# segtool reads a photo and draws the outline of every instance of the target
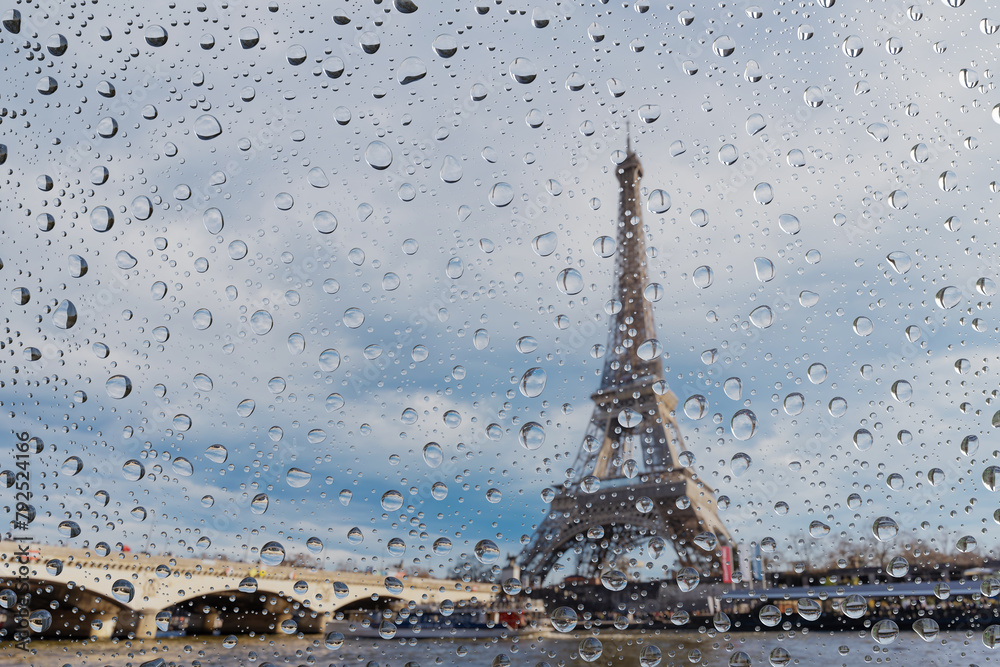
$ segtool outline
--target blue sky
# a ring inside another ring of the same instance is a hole
[[[14,429],[28,429],[54,448],[37,460],[40,523],[52,538],[64,518],[82,525],[76,542],[145,543],[178,553],[205,535],[213,544],[194,553],[241,552],[277,538],[295,553],[315,534],[331,560],[385,564],[387,539],[403,537],[407,562],[424,558],[437,536],[450,537],[456,562],[483,538],[511,553],[546,513],[540,490],[561,482],[579,447],[602,362],[589,349],[605,341],[614,262],[594,255],[593,240],[613,232],[617,205],[614,152],[623,148],[628,118],[649,190],[663,188],[673,204],[665,214],[644,213],[652,248],[650,278],[667,288],[655,311],[671,388],[681,398],[705,395],[709,414],[680,422],[700,475],[733,502],[723,518],[741,543],[773,536],[790,559],[799,549],[791,538],[816,519],[847,539],[869,538],[873,519],[892,515],[902,528],[948,544],[969,533],[992,548],[992,507],[979,477],[989,462],[996,327],[990,309],[996,265],[990,168],[996,135],[990,67],[997,44],[971,6],[910,5],[768,7],[758,20],[752,6],[698,7],[682,22],[682,8],[497,4],[401,13],[389,3],[344,5],[345,26],[324,6],[278,5],[278,10],[180,4],[174,9],[87,7],[95,18],[24,16],[21,36],[3,36],[10,61],[4,105],[19,112],[0,126],[8,150],[2,260],[7,291],[26,286],[32,299],[22,306],[9,297],[3,399]],[[57,32],[70,40],[67,55],[27,59],[20,40],[46,41]],[[534,366],[546,370],[546,390],[531,400],[517,392],[518,378]],[[755,412],[759,429],[747,442],[733,438],[729,420],[744,407]],[[545,426],[546,444],[533,452],[518,445],[517,432],[529,420]],[[557,290],[556,275],[567,266],[582,272],[585,288],[572,297]],[[72,300],[80,317],[70,330],[55,327],[51,311]],[[104,384],[118,373],[130,378],[132,393],[113,400]],[[90,219],[101,205],[115,212],[111,231],[95,232]],[[405,494],[403,509],[384,512],[378,498],[393,488]],[[532,238],[551,231],[558,240],[544,258],[532,249]],[[141,459],[147,476],[128,482],[120,468],[130,458]],[[421,452],[432,440],[443,447],[443,464],[431,469]],[[222,133],[207,140],[196,136],[205,116],[216,118]],[[758,329],[749,314],[763,305],[773,310],[773,325]],[[801,415],[787,415],[782,402],[794,391],[805,397]],[[218,442],[229,451],[225,465],[206,458],[205,448]],[[971,457],[960,454],[959,442],[971,433],[983,443]],[[860,452],[852,440],[859,428],[873,433],[872,448]],[[713,283],[700,289],[692,277],[699,266],[712,267]],[[776,276],[761,283],[754,259],[770,259]],[[57,472],[70,455],[85,465],[75,478]],[[865,45],[859,57],[846,56],[843,44],[853,34]],[[337,218],[332,234],[316,231],[319,211]],[[899,379],[911,384],[912,397],[897,401],[890,390]],[[249,501],[261,492],[270,498],[266,513],[253,514]],[[240,31],[253,27],[260,39],[251,49],[240,46]],[[287,484],[292,467],[311,473],[304,487]],[[899,274],[886,257],[905,252],[911,267]],[[166,29],[166,45],[149,45],[150,25]],[[957,287],[954,307],[939,306],[934,295]],[[740,378],[740,400],[728,398],[721,383]],[[753,461],[739,477],[730,463],[741,452]],[[59,83],[52,95],[35,92],[43,75]],[[90,265],[82,278],[71,275],[72,254]],[[112,495],[107,509],[89,500],[100,487]],[[722,35],[735,44],[729,56],[712,51]],[[250,322],[260,310],[272,316],[269,331]],[[173,471],[178,456],[192,462],[191,477]],[[945,470],[944,484],[927,483],[930,468]],[[372,167],[386,147],[393,157],[386,169]],[[194,326],[201,309],[211,311],[211,327]],[[537,350],[517,352],[523,336],[537,340]],[[445,500],[430,495],[435,481],[448,485]],[[345,536],[356,525],[366,536],[357,546]],[[38,229],[44,212],[55,217],[51,231]],[[851,492],[865,499],[857,510],[845,506]],[[53,177],[52,191],[35,187],[41,175]],[[151,513],[143,522],[130,513],[137,504]],[[488,331],[489,345],[477,350],[478,330]],[[792,506],[786,517],[772,510],[779,500]],[[177,415],[190,416],[190,429],[177,430]]]

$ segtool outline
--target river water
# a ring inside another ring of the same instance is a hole
[[[400,640],[348,639],[337,649],[328,648],[321,637],[240,636],[232,647],[225,645],[224,638],[208,636],[157,639],[153,642],[105,641],[32,641],[30,655],[5,644],[0,651],[0,665],[131,667],[162,659],[166,665],[193,667],[292,665],[408,667],[435,665],[491,666],[510,665],[614,665],[652,667],[650,644],[660,649],[662,667],[703,665],[712,667],[734,665],[817,665],[825,667],[868,664],[894,664],[915,667],[997,664],[1000,653],[984,646],[981,631],[941,633],[929,643],[913,633],[902,633],[889,645],[878,645],[869,634],[840,632],[740,633],[705,633],[669,631],[658,634],[623,633],[599,635],[603,651],[593,663],[580,659],[580,642],[594,635],[587,633],[557,637],[524,636],[516,638],[473,640]]]

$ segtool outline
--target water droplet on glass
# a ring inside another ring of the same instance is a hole
[[[550,621],[554,629],[562,633],[568,633],[575,629],[578,621],[578,617],[576,611],[569,607],[562,606],[553,610],[550,616]]]
[[[500,556],[500,549],[494,542],[488,539],[485,539],[478,542],[474,548],[474,555],[479,562],[484,564],[489,565],[497,561]]]
[[[751,457],[745,453],[739,452],[732,457],[731,462],[731,470],[735,476],[740,476],[748,470],[752,463]],[[739,438],[743,440],[747,438]]]
[[[556,232],[548,232],[532,238],[531,247],[537,255],[544,257],[551,255],[556,250],[558,238]]]
[[[775,277],[775,269],[773,263],[768,258],[762,257],[758,257],[754,259],[754,268],[757,279],[762,282],[767,282],[771,280]]]
[[[343,322],[348,328],[355,329],[360,327],[364,323],[365,317],[364,313],[360,309],[351,307],[344,311]]]
[[[122,579],[117,579],[112,585],[111,589],[113,597],[118,601],[124,604],[130,603],[135,595],[135,591],[133,586],[129,581]]]
[[[798,218],[795,215],[784,213],[779,216],[779,228],[786,233],[793,235],[798,234],[801,228],[801,224]]]
[[[875,642],[881,645],[888,645],[895,641],[899,633],[898,625],[893,620],[885,619],[874,624],[871,629],[871,635]]]
[[[826,366],[821,363],[814,363],[809,366],[807,370],[807,376],[812,384],[821,384],[826,380],[828,373]]]
[[[368,146],[365,152],[365,161],[372,167],[378,170],[383,170],[387,168],[391,165],[393,157],[391,149],[384,143],[380,141],[372,141]]]
[[[684,403],[683,409],[685,414],[688,418],[697,420],[702,418],[708,413],[708,403],[705,397],[699,394],[695,394],[688,398]]]
[[[489,195],[489,200],[492,205],[499,208],[509,205],[514,197],[514,190],[509,184],[502,182],[497,182],[491,189]]]
[[[212,139],[218,136],[222,133],[222,128],[220,123],[217,118],[210,114],[203,114],[196,119],[195,124],[195,132],[198,137],[204,140]]]
[[[891,207],[897,210],[904,210],[908,205],[908,196],[906,192],[902,190],[893,190],[888,197],[888,201]]]
[[[160,47],[166,44],[168,40],[168,35],[166,30],[162,26],[153,24],[147,27],[145,31],[145,41],[151,46],[156,47]]]
[[[752,324],[758,328],[763,329],[769,328],[773,324],[774,320],[773,312],[769,306],[759,306],[750,312],[749,319]]]
[[[424,62],[420,58],[411,56],[404,59],[397,70],[397,80],[400,84],[405,85],[421,80],[427,75],[427,68]]]
[[[273,324],[273,318],[269,313],[263,310],[258,310],[251,316],[250,321],[251,328],[254,333],[258,335],[264,335],[271,331]]]
[[[473,339],[473,343],[476,349],[481,351],[488,347],[490,339],[488,331],[484,329],[479,329],[474,332]]]
[[[519,442],[526,450],[536,450],[540,448],[545,440],[545,432],[543,427],[539,423],[531,421],[522,426],[519,432]]]
[[[260,550],[260,559],[263,564],[273,567],[281,564],[285,557],[285,549],[278,541],[269,541]]]
[[[903,380],[899,380],[894,382],[891,388],[891,393],[894,399],[901,402],[909,400],[912,396],[912,385],[907,381]]]
[[[783,402],[783,406],[786,413],[791,416],[797,416],[804,410],[805,402],[805,398],[801,393],[793,392],[786,396]]]
[[[537,75],[537,68],[531,60],[523,57],[516,57],[511,63],[509,67],[509,74],[517,83],[527,84],[533,82]]]
[[[742,409],[733,415],[731,422],[731,428],[733,436],[737,439],[743,441],[749,440],[755,433],[757,425],[757,419],[755,414],[749,409]]]
[[[856,334],[860,336],[867,336],[871,334],[874,328],[872,322],[869,318],[862,316],[855,318],[853,325],[853,329]]]
[[[547,377],[544,369],[538,367],[527,370],[522,376],[519,385],[519,390],[525,397],[534,398],[540,395],[545,387]]]
[[[132,387],[131,380],[126,376],[118,374],[110,377],[106,383],[106,389],[109,396],[114,399],[121,399],[126,397],[131,393]]]
[[[575,295],[582,291],[584,286],[584,281],[580,272],[573,268],[565,268],[558,273],[556,281],[557,286],[562,293],[569,295]]]
[[[388,511],[396,511],[402,507],[404,500],[402,493],[396,490],[390,490],[383,494],[380,501],[382,508]]]
[[[714,279],[713,270],[707,264],[696,268],[692,273],[692,279],[695,285],[696,286],[703,289],[709,287],[712,283]]]
[[[742,383],[740,378],[736,377],[730,377],[724,381],[723,386],[724,392],[729,399],[733,400],[740,400],[742,392]]]
[[[60,329],[68,329],[73,327],[77,321],[77,311],[75,306],[70,300],[63,300],[53,313],[52,318],[53,324]]]
[[[206,309],[197,309],[192,316],[192,322],[195,329],[204,330],[210,327],[212,323],[212,313]]]
[[[700,579],[700,573],[693,567],[684,567],[676,574],[675,579],[679,589],[683,592],[689,592],[698,586]]]
[[[873,523],[872,532],[875,537],[880,541],[884,542],[890,540],[896,536],[899,530],[896,522],[889,517],[882,516],[877,518]]]
[[[658,214],[662,214],[668,211],[671,206],[671,199],[668,193],[661,189],[654,189],[649,195],[647,199],[647,208],[651,213]]]
[[[803,101],[809,106],[815,108],[820,107],[824,102],[822,90],[818,87],[814,86],[808,86],[803,93]]]

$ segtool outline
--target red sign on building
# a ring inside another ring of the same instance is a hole
[[[728,584],[732,583],[733,568],[732,547],[728,545],[725,545],[720,548],[721,557],[722,579],[723,583]]]

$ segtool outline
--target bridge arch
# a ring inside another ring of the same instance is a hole
[[[0,541],[0,588],[15,587],[25,565],[33,587],[50,587],[47,596],[35,598],[43,603],[58,602],[53,624],[67,636],[109,638],[114,635],[147,638],[155,637],[158,629],[156,619],[160,612],[182,610],[185,615],[213,613],[213,609],[235,616],[237,607],[256,615],[253,621],[261,632],[276,632],[284,620],[294,620],[294,631],[305,633],[322,632],[338,611],[412,602],[422,606],[437,604],[443,600],[488,602],[496,596],[490,585],[397,574],[404,589],[390,592],[386,573],[335,572],[276,565],[264,573],[257,564],[123,553],[101,554],[85,549],[43,545],[33,547],[25,564],[12,555],[18,552],[18,544]],[[115,598],[112,588],[122,579],[134,587],[132,599],[123,602]],[[256,590],[250,594],[238,590],[246,577],[257,579]],[[233,620],[234,633],[254,630]],[[224,617],[213,622],[215,629],[224,629],[227,622]]]
[[[31,595],[30,610],[43,610],[49,613],[51,620],[49,627],[41,634],[46,637],[69,638],[110,638],[116,635],[124,635],[132,630],[139,611],[114,597],[111,591],[113,581],[109,581],[107,585],[91,587],[53,577],[33,576],[29,580],[29,591]],[[9,578],[0,578],[0,588],[15,588],[18,582]]]

